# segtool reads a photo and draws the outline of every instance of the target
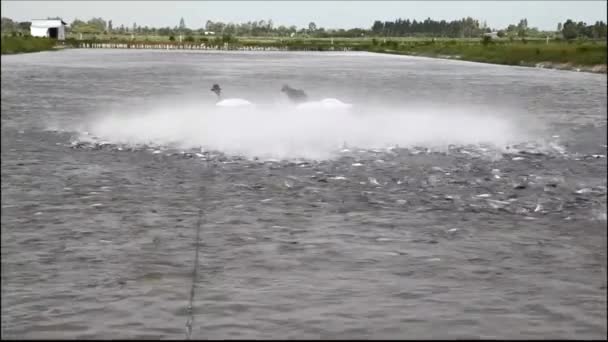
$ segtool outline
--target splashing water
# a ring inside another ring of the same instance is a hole
[[[450,145],[475,145],[484,144],[500,150],[510,144],[525,142],[529,135],[518,125],[516,113],[472,107],[466,108],[422,106],[412,106],[405,108],[349,105],[335,106],[340,100],[335,100],[328,106],[321,101],[298,106],[275,104],[240,107],[221,107],[193,102],[172,106],[162,104],[133,110],[127,108],[97,115],[76,130],[82,132],[87,131],[94,137],[114,144],[168,146],[183,148],[202,148],[246,157],[327,159],[332,157],[344,145],[361,149],[384,148],[397,145],[401,147],[421,146],[432,149],[445,150]],[[82,135],[81,139],[86,140],[87,136]]]

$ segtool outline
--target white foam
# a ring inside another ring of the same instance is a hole
[[[352,107],[352,104],[346,103],[334,98],[327,98],[320,101],[313,101],[302,103],[297,105],[296,108],[301,109],[347,109]]]
[[[79,140],[95,139],[121,145],[140,145],[173,147],[185,149],[199,148],[252,158],[299,159],[326,159],[336,156],[346,146],[358,149],[383,149],[393,146],[407,147],[422,146],[431,149],[446,149],[450,145],[488,144],[501,150],[510,144],[525,141],[524,126],[516,121],[517,113],[465,106],[461,107],[442,107],[431,104],[402,107],[355,105],[343,111],[342,102],[336,99],[324,99],[318,107],[296,107],[286,104],[252,105],[249,101],[241,99],[224,99],[221,108],[214,104],[182,101],[176,106],[174,100],[169,99],[143,107],[126,107],[96,114],[77,127],[69,128],[82,133]]]
[[[235,107],[250,106],[254,105],[249,101],[244,99],[236,98],[228,98],[230,99],[225,99],[220,101],[216,103],[216,106],[221,107]]]

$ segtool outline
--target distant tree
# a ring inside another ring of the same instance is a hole
[[[71,24],[70,27],[71,31],[76,32],[78,32],[80,27],[81,27],[87,24],[85,22],[80,20],[76,18],[75,18]]]
[[[382,21],[376,20],[373,24],[371,29],[373,33],[378,35],[383,33],[384,29],[384,24]]]
[[[157,31],[159,35],[164,36],[173,35],[174,33],[172,29],[168,27],[164,27],[166,28],[159,28]]]
[[[170,41],[175,41],[175,38],[172,34],[169,38]]]
[[[283,37],[288,35],[288,30],[286,26],[282,25],[281,25],[274,30],[276,34],[277,35]]]
[[[565,39],[570,40],[575,39],[578,37],[577,26],[572,20],[568,19],[563,25],[562,30],[562,34]]]
[[[527,37],[526,36],[526,31],[524,30],[519,29],[517,33],[518,37],[523,38]]]
[[[593,38],[597,39],[602,38],[606,38],[607,36],[607,24],[602,21],[597,21],[593,26],[591,32],[592,30],[592,34]]]
[[[310,22],[312,23],[309,23],[308,27],[309,33],[313,33],[316,32],[317,28],[316,24],[314,22]]]
[[[500,30],[497,32],[497,36],[501,38],[505,37],[505,35],[506,35],[504,30]]]
[[[537,29],[539,28],[532,27],[534,28],[529,28],[526,33],[526,36],[535,37],[539,37],[543,36],[539,30]]]
[[[517,26],[518,26],[519,29],[527,29],[528,27],[528,23],[526,18],[522,19],[521,19]]]
[[[235,35],[237,31],[237,28],[235,24],[231,23],[227,24],[226,24],[224,28],[224,34],[229,35]]]
[[[562,31],[562,24],[561,22],[557,24],[557,31],[560,32]]]
[[[522,38],[526,37],[528,26],[527,19],[522,19],[517,26],[517,35]]]
[[[24,22],[19,22],[17,25],[19,30],[23,32],[30,32],[31,22],[27,21]]]
[[[360,36],[369,34],[387,36],[419,36],[442,37],[479,37],[489,29],[486,24],[481,24],[478,20],[468,17],[462,19],[449,22],[444,20],[438,21],[428,18],[423,21],[398,19],[394,21],[374,21],[370,30],[361,30],[356,33],[355,29],[334,32],[339,36]]]
[[[112,33],[113,29],[112,20],[109,20],[108,23],[108,29],[107,27],[108,32]]]
[[[580,22],[576,23],[576,31],[578,35],[578,37],[588,37],[587,26],[584,22]]]
[[[12,32],[16,30],[17,28],[17,23],[16,23],[11,19],[6,17],[2,17],[1,20],[1,32]]]
[[[221,39],[221,43],[235,43],[236,41],[237,40],[233,37],[229,35],[223,35]]]
[[[180,20],[179,25],[179,29],[183,31],[185,28],[186,30],[186,27],[185,22],[183,16]]]
[[[213,31],[217,34],[222,34],[225,28],[226,24],[221,22],[217,22],[216,24],[215,22],[215,26]]]
[[[106,21],[101,18],[91,18],[87,23],[92,31],[102,32],[106,30],[107,28]]]

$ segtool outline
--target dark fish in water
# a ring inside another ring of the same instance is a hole
[[[210,90],[215,93],[218,97],[221,97],[221,89],[219,85],[218,84],[214,84]]]
[[[305,92],[303,90],[291,88],[290,86],[286,85],[284,85],[281,90],[282,92],[286,93],[288,97],[292,102],[299,103],[304,102],[307,100],[307,96]]]

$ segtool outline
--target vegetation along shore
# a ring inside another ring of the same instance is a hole
[[[307,28],[274,26],[271,20],[238,24],[215,22],[208,21],[203,29],[194,30],[187,28],[183,20],[174,28],[143,28],[134,24],[132,28],[114,27],[111,20],[107,22],[100,18],[94,18],[86,22],[75,19],[67,29],[67,39],[62,42],[28,36],[29,27],[27,22],[18,23],[2,17],[2,54],[44,51],[62,47],[75,48],[121,48],[245,50],[320,51],[362,51],[454,59],[465,61],[606,73],[607,67],[606,24],[600,21],[590,25],[570,20],[558,24],[556,31],[542,31],[528,27],[527,19],[523,19],[516,25],[510,25],[502,30],[493,30],[476,20],[467,18],[450,22],[428,20],[422,21],[397,19],[391,22],[375,21],[370,29],[330,30],[319,28],[312,22]]]
[[[50,39],[46,38],[42,38],[27,36],[16,37],[6,36],[1,37],[1,55],[34,52],[38,52],[42,51],[53,50],[57,45],[57,41]]]

